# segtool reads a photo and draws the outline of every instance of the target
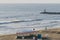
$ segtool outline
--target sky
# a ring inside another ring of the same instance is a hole
[[[60,0],[0,0],[0,3],[60,3]]]

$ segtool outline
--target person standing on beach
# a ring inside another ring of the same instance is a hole
[[[35,36],[35,40],[37,40],[37,36]]]

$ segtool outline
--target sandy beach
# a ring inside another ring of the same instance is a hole
[[[43,30],[40,30],[40,33],[44,36],[46,34],[48,34],[48,37],[52,40],[60,40],[60,28],[56,28],[54,29],[48,29],[47,31]]]
[[[39,33],[43,35],[44,36],[46,34],[48,34],[48,37],[52,40],[60,40],[60,28],[56,28],[58,29],[50,29],[47,31],[43,30],[39,30]],[[18,34],[9,34],[11,35],[6,35],[0,36],[0,40],[18,40],[16,39],[17,35]]]
[[[11,35],[6,35],[0,36],[0,40],[16,40],[16,34],[9,34]]]

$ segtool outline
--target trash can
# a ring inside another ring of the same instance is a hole
[[[40,39],[42,38],[42,35],[40,34],[38,34],[37,38]]]
[[[37,37],[38,40],[42,40],[42,35],[40,34],[38,34]]]

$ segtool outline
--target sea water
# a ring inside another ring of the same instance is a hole
[[[60,15],[56,14],[58,15],[52,14],[40,14],[40,12],[44,11],[45,8],[47,10],[45,11],[52,12],[60,12],[60,4],[0,4],[0,34],[10,34],[14,33],[12,34],[19,32],[30,32],[34,30],[32,29],[39,30],[46,28],[44,27],[53,28],[59,28],[60,26]]]

